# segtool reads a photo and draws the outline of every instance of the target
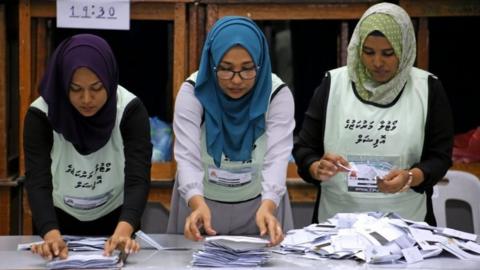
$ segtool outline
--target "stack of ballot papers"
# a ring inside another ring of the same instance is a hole
[[[127,257],[121,258],[122,253],[110,256],[103,256],[104,245],[108,238],[106,237],[95,237],[73,236],[65,235],[63,238],[68,247],[69,253],[67,259],[63,259],[55,258],[51,261],[47,263],[46,267],[49,269],[118,269],[123,266],[124,261]],[[43,244],[43,241],[19,244],[16,250],[27,250],[31,249],[31,246],[35,244]]]
[[[109,239],[106,237],[88,237],[74,236],[70,236],[66,235],[68,236],[64,236],[64,240],[67,244],[69,250],[76,251],[88,251],[103,250],[104,248],[105,242]]]
[[[203,249],[194,253],[192,262],[193,266],[206,267],[254,267],[263,265],[268,262],[270,257],[269,252],[266,248],[269,241],[261,238],[240,236],[214,236],[210,237],[206,237]]]
[[[359,259],[371,264],[400,263],[414,263],[432,257],[447,253],[451,254],[462,260],[480,260],[480,246],[477,242],[477,235],[447,228],[429,226],[427,223],[408,220],[392,213],[385,214],[376,212],[369,213],[339,213],[324,223],[310,225],[304,228],[289,231],[281,245],[281,249],[273,251],[282,254],[292,254],[311,259]]]
[[[57,258],[47,263],[47,268],[50,269],[119,269],[123,266],[123,262],[118,258],[120,257],[116,255],[112,256],[103,256],[102,253],[89,254],[80,253],[70,254],[67,259],[61,259]]]
[[[63,238],[68,247],[69,251],[94,251],[103,250],[106,240],[107,242],[107,237],[94,237],[74,236],[65,235]],[[20,244],[17,246],[17,250],[29,250],[33,244],[43,244],[43,240],[38,242],[26,243]]]

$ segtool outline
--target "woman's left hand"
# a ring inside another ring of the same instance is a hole
[[[133,234],[133,229],[131,225],[127,222],[121,221],[117,226],[113,234],[106,242],[104,248],[104,256],[110,256],[115,249],[122,250],[127,254],[136,253],[140,250],[140,246],[138,242],[131,238],[132,232]]]
[[[377,184],[380,191],[384,193],[396,193],[406,191],[410,187],[409,178],[410,178],[408,170],[394,169],[382,178],[382,180],[377,180]]]
[[[274,214],[276,211],[276,206],[274,202],[267,199],[268,200],[263,200],[256,214],[256,223],[258,227],[260,232],[260,236],[264,236],[267,232],[270,237],[270,242],[269,246],[273,246],[277,245],[282,242],[284,237],[282,229],[280,224]]]

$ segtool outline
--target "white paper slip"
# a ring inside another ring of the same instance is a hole
[[[462,243],[464,242],[459,242],[459,246],[463,247],[462,248],[470,250],[476,253],[480,254],[480,245],[474,242],[470,241],[468,242]]]
[[[408,264],[413,263],[424,260],[423,259],[423,255],[422,254],[417,247],[409,247],[411,248],[402,249],[401,251]]]
[[[406,234],[394,240],[392,243],[394,243],[401,249],[407,248],[411,247],[415,245],[416,241],[407,235]]]
[[[402,255],[400,254],[392,254],[390,249],[383,246],[368,246],[364,251],[364,255],[366,263],[373,263],[371,264],[380,263],[399,263],[398,259],[401,259]]]
[[[477,235],[475,234],[469,233],[448,228],[444,228],[441,232],[445,235],[454,237],[471,241],[476,241],[477,237]]]
[[[190,250],[190,248],[182,247],[165,247],[161,245],[152,238],[143,232],[143,231],[140,230],[135,233],[135,236],[142,240],[148,244],[152,247],[158,250]]]
[[[17,245],[17,249],[18,251],[23,250],[30,250],[33,245],[37,245],[42,244],[45,242],[43,241],[36,241],[38,242],[22,243]]]
[[[288,246],[293,245],[299,245],[312,242],[312,241],[318,237],[318,235],[308,231],[304,230],[295,230],[297,231],[287,233],[287,234],[281,244],[282,245]]]
[[[424,251],[431,250],[435,250],[439,249],[436,246],[429,244],[429,240],[431,242],[438,242],[437,237],[429,230],[418,229],[414,228],[410,228],[410,232],[415,240],[418,244]]]
[[[314,233],[318,233],[322,234],[325,232],[331,232],[336,230],[336,225],[325,222],[326,223],[312,224],[307,226],[302,229],[298,229],[301,230],[303,230]]]
[[[154,240],[149,236],[140,230],[135,233],[135,236],[141,239],[150,245],[158,250],[163,250],[163,246],[162,246]]]
[[[386,221],[383,219],[379,220],[381,221],[375,223],[371,228],[373,230],[384,238],[388,241],[392,241],[404,235],[404,230],[400,229],[395,226],[390,224]]]
[[[431,258],[429,257],[434,257],[440,255],[441,252],[442,254],[443,249],[440,244],[438,244],[434,246],[437,249],[424,250],[420,250],[424,259]]]
[[[408,229],[409,227],[407,223],[400,219],[390,219],[387,221],[391,224],[400,228]]]
[[[110,29],[129,30],[130,28],[130,1],[126,0],[61,0],[57,0],[56,5],[57,27],[74,28]]]
[[[458,246],[458,242],[453,239],[450,240],[450,241],[439,243],[444,249],[445,250],[456,256],[460,259],[465,260],[471,260],[480,261],[480,255],[474,255],[465,251]]]
[[[269,243],[268,240],[256,237],[240,236],[234,236],[220,235],[218,236],[210,236],[205,238],[205,242],[215,242],[235,250],[258,249],[266,247]]]

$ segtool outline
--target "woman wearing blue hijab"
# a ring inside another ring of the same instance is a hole
[[[253,21],[244,17],[224,17],[217,22],[209,33],[203,48],[199,70],[191,75],[182,86],[176,99],[174,118],[174,130],[176,137],[174,150],[177,164],[177,173],[167,233],[184,233],[188,239],[200,240],[202,231],[209,235],[220,234],[269,234],[272,246],[280,243],[283,238],[282,227],[285,231],[293,227],[290,205],[286,193],[286,174],[289,156],[293,145],[294,113],[293,97],[287,86],[272,72],[267,42],[263,33]]]
[[[79,34],[64,40],[56,49],[52,55],[40,86],[40,97],[32,103],[25,117],[24,142],[26,178],[25,183],[35,228],[45,241],[41,244],[33,246],[31,251],[51,260],[55,256],[66,258],[69,251],[61,235],[111,235],[105,246],[105,254],[109,255],[114,248],[124,249],[128,252],[139,250],[139,245],[130,235],[140,227],[140,221],[146,202],[149,188],[152,147],[150,141],[150,131],[147,111],[139,99],[118,84],[118,70],[115,58],[109,44],[100,37],[89,34]]]

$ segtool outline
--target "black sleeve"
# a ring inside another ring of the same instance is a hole
[[[320,181],[313,179],[310,174],[309,169],[310,165],[322,157],[324,153],[324,134],[326,113],[330,88],[330,77],[328,73],[320,85],[315,91],[313,97],[305,114],[302,127],[299,133],[295,138],[294,142],[293,155],[298,168],[299,175],[306,181],[320,186]]]
[[[125,166],[124,202],[122,208],[120,220],[128,222],[135,230],[139,229],[142,215],[147,201],[150,183],[150,175],[152,151],[152,146],[150,138],[150,127],[148,114],[144,106],[138,98],[128,104],[125,110],[120,124],[120,128],[124,144]]]
[[[59,229],[53,203],[52,192],[51,158],[50,155],[53,143],[53,131],[51,126],[45,113],[36,108],[31,107],[27,112],[24,121],[23,143],[25,160],[25,186],[32,214],[33,221],[39,233],[42,237],[48,232],[53,229]]]
[[[413,165],[412,167],[416,167],[422,170],[424,174],[424,181],[418,186],[413,188],[415,191],[420,192],[431,191],[433,187],[445,174],[452,164],[452,157],[453,139],[454,135],[452,114],[446,93],[440,81],[431,75],[428,82],[429,88],[428,109],[425,130],[425,136],[421,159],[419,163]]]

